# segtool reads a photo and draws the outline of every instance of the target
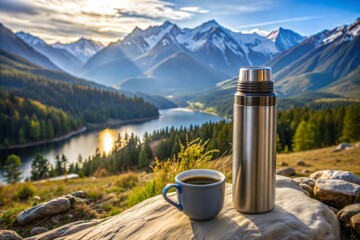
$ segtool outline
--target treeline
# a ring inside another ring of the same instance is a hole
[[[61,110],[44,105],[40,102],[24,98],[16,97],[12,94],[0,92],[0,145],[5,146],[13,144],[21,144],[30,141],[34,141],[53,138],[64,134],[79,128],[80,122],[70,115]]]
[[[352,142],[360,139],[360,104],[353,104],[349,106],[331,109],[310,110],[306,107],[280,111],[278,112],[277,133],[277,152],[301,151],[334,145],[342,141],[347,141]],[[161,159],[166,159],[177,153],[179,148],[179,140],[184,142],[187,134],[191,140],[198,138],[209,141],[207,146],[207,150],[217,149],[220,151],[213,156],[216,157],[230,153],[232,148],[232,122],[223,122],[216,123],[208,123],[201,126],[191,127],[189,129],[179,128],[181,129],[167,128],[153,132],[149,137],[150,141],[159,140],[160,142],[157,152],[157,156]]]
[[[110,119],[126,120],[140,118],[156,117],[159,115],[158,110],[155,106],[138,97],[128,97],[115,91],[111,91],[88,86],[71,84],[63,81],[59,81],[51,79],[31,73],[14,69],[0,68],[0,87],[7,91],[11,91],[14,95],[39,101],[43,104],[61,109],[81,121],[87,123],[100,123]]]
[[[53,176],[62,175],[66,173],[76,173],[82,176],[104,176],[108,174],[114,174],[130,169],[137,169],[147,167],[153,158],[153,151],[156,149],[155,155],[161,160],[165,160],[178,154],[181,149],[181,144],[197,139],[202,139],[206,143],[206,151],[218,149],[219,151],[213,153],[213,158],[231,153],[232,145],[232,122],[222,121],[218,123],[208,123],[201,126],[191,126],[188,128],[166,128],[144,135],[144,141],[140,141],[139,137],[132,135],[119,136],[115,142],[115,146],[110,154],[101,153],[98,149],[94,155],[84,160],[80,155],[77,161],[69,164],[65,156],[57,157],[56,164],[48,167],[45,174],[38,174],[39,170],[32,171],[32,175],[31,179],[37,180],[40,175],[40,179]],[[328,110],[309,110],[304,108],[281,111],[278,114],[277,152],[299,151],[328,146],[336,144],[342,141],[347,141],[352,142],[360,140],[360,104],[356,104],[345,107]],[[37,156],[33,162],[32,169],[37,169],[37,166],[48,166],[47,162],[35,163],[40,161],[41,157]],[[14,169],[11,164],[7,162],[3,169]],[[149,144],[158,146],[152,149]],[[13,172],[18,173],[15,168]],[[17,162],[12,156],[13,161]]]

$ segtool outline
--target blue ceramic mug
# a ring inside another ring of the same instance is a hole
[[[203,169],[195,169],[182,172],[175,177],[175,184],[169,184],[163,188],[162,193],[165,200],[174,206],[179,210],[184,212],[189,218],[196,220],[205,220],[213,218],[218,215],[222,208],[224,203],[225,183],[225,175],[215,170]],[[175,202],[168,198],[166,194],[172,188],[176,188],[178,203]]]

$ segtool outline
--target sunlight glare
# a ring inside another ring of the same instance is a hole
[[[100,135],[100,141],[102,149],[102,150],[105,154],[107,156],[110,154],[114,147],[115,140],[114,133],[110,130],[106,129],[108,130],[104,130]]]

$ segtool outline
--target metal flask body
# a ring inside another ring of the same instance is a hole
[[[234,99],[233,132],[233,169],[232,182],[233,203],[235,208],[239,211],[246,213],[262,213],[267,212],[273,209],[275,204],[275,182],[276,160],[276,123],[277,119],[276,100],[277,96],[274,90],[274,82],[272,78],[271,68],[267,67],[246,67],[240,69],[237,90]]]

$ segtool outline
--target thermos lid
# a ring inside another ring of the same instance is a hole
[[[246,67],[240,68],[239,75],[239,81],[242,82],[257,82],[272,81],[272,72],[270,67],[260,66],[255,66],[253,67]]]

